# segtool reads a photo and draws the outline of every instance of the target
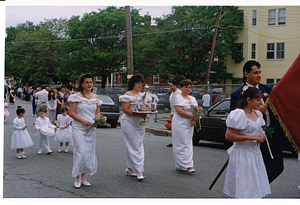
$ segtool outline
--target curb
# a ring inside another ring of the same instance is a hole
[[[147,127],[146,126],[145,131],[154,135],[159,136],[171,137],[172,135],[172,131],[170,130],[164,130],[158,129],[151,127]],[[118,122],[118,126],[121,126],[121,124],[122,123]]]

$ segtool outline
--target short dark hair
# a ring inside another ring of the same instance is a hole
[[[59,88],[61,89],[62,88],[67,88],[65,87],[67,86],[63,85]]]
[[[261,67],[260,63],[256,61],[252,60],[250,60],[246,62],[243,67],[243,83],[246,83],[247,81],[246,76],[244,74],[245,70],[247,73],[250,73],[252,69],[253,66],[257,66],[259,68]]]
[[[63,113],[68,111],[69,110],[67,106],[63,106],[62,108],[61,106],[60,112]]]
[[[189,79],[184,79],[186,80],[182,80],[180,83],[180,87],[189,86],[187,85],[192,85],[192,81]]]
[[[41,107],[43,108],[40,108],[39,112],[42,112],[47,113],[47,108],[45,107]]]
[[[241,94],[240,95],[239,99],[237,103],[237,108],[243,109],[244,108],[248,105],[247,99],[249,96],[251,100],[255,98],[262,98],[262,94],[263,95],[261,91],[255,87],[247,87],[249,88],[245,91],[242,90]]]
[[[18,106],[16,112],[16,114],[19,116],[21,113],[25,113],[26,112],[24,108],[21,107],[23,106]]]
[[[172,80],[168,82],[171,83],[176,86],[178,87],[178,82],[176,80]]]
[[[44,84],[42,84],[41,87],[41,89],[46,89],[46,85]]]
[[[65,87],[69,90],[72,90],[73,88],[73,86],[69,84]]]
[[[93,81],[94,83],[93,76],[91,74],[87,73],[85,74],[83,74],[79,77],[78,82],[78,91],[81,92],[83,91],[83,88],[81,84],[85,82],[83,81],[87,78],[91,78]],[[70,91],[71,89],[68,88],[68,84],[67,87]],[[73,89],[73,86],[72,87]]]
[[[144,79],[143,75],[142,75],[138,73],[134,75],[128,80],[127,86],[127,90],[129,91],[132,90],[135,84],[135,83],[140,82],[144,83]]]

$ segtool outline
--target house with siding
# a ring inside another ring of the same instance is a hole
[[[245,59],[238,63],[229,55],[226,60],[227,72],[233,73],[235,78],[237,78],[236,82],[241,81],[243,76],[242,69],[243,65],[249,60],[256,60],[261,64],[262,72],[262,76],[261,83],[266,84],[276,84],[283,76],[300,53],[300,6],[240,6],[239,8],[244,14],[244,28],[238,31],[238,39],[235,45]],[[235,83],[230,80],[227,80],[227,84]]]

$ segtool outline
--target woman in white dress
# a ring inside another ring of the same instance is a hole
[[[146,118],[146,114],[135,113],[132,111],[137,111],[136,105],[131,105],[130,103],[135,101],[135,99],[140,92],[143,84],[144,80],[143,76],[139,74],[134,74],[128,82],[128,90],[125,94],[120,96],[119,99],[122,102],[123,114],[121,118],[121,129],[126,148],[127,160],[127,166],[126,171],[127,175],[132,176],[137,176],[138,181],[143,181],[144,177],[143,178],[144,166],[144,148],[143,141],[145,133],[145,126],[139,124]]]
[[[230,141],[234,141],[233,146],[228,149],[229,159],[224,185],[223,192],[231,197],[240,198],[261,198],[271,193],[270,187],[266,170],[260,149],[260,143],[265,142],[265,135],[261,127],[265,124],[262,113],[256,109],[262,104],[261,100],[262,94],[260,90],[254,87],[245,86],[241,94],[237,105],[237,109],[231,112],[226,120],[227,130],[225,138]]]
[[[191,87],[192,82],[188,79],[187,79],[180,82],[181,94],[174,96],[172,104],[173,104],[175,111],[174,116],[172,119],[172,135],[173,153],[175,165],[176,170],[181,171],[187,171],[192,174],[195,170],[193,167],[193,147],[192,142],[193,132],[194,126],[199,117],[194,117],[191,110],[191,105],[198,106],[196,99],[192,96],[188,95],[190,93]]]
[[[97,171],[97,160],[95,148],[96,148],[96,128],[98,125],[94,123],[95,117],[100,117],[100,106],[102,102],[97,95],[92,92],[93,84],[93,77],[89,74],[83,74],[78,81],[79,86],[78,89],[80,91],[69,96],[68,101],[70,102],[69,109],[69,116],[73,118],[72,123],[73,165],[72,177],[76,177],[74,184],[75,188],[80,188],[82,183],[83,186],[90,186],[91,184],[86,180],[85,175],[94,175]],[[87,129],[91,126],[93,127],[87,134]]]
[[[24,148],[27,148],[34,145],[34,143],[31,138],[27,130],[26,131],[27,125],[26,126],[25,123],[24,118],[23,118],[25,114],[25,109],[20,106],[19,105],[16,111],[17,115],[17,116],[13,121],[13,132],[11,142],[11,149],[16,149],[17,153],[16,155],[18,159],[24,158],[22,159],[25,159],[26,158],[24,150]]]

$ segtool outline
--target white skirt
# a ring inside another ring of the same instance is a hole
[[[229,163],[227,169],[224,186],[223,192],[228,195],[232,197],[239,198],[261,198],[266,195],[271,193],[270,187],[266,170],[263,160],[261,152],[259,147],[259,143],[251,141],[246,141],[244,142],[234,143],[234,145],[228,149],[229,159]]]
[[[13,133],[11,141],[11,149],[21,149],[30,147],[34,145],[34,143],[31,138],[27,130],[26,129],[24,130],[14,130]]]
[[[72,127],[70,126],[66,127],[68,128],[63,129],[57,128],[57,129],[54,140],[56,142],[71,142],[72,140]]]

